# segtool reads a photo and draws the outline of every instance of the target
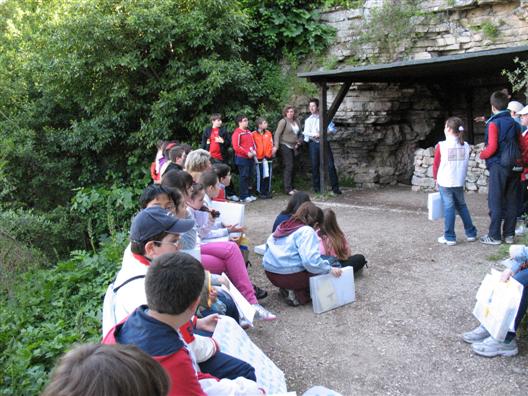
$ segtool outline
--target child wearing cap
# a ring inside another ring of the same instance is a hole
[[[266,393],[254,381],[240,376],[230,379],[219,379],[201,372],[179,331],[190,322],[199,303],[200,293],[205,277],[204,271],[200,263],[193,257],[184,253],[175,252],[156,257],[148,268],[145,280],[145,290],[147,305],[140,306],[125,320],[112,329],[102,342],[106,344],[130,344],[135,345],[158,361],[169,375],[171,381],[169,395],[236,395],[241,394],[261,395]]]
[[[194,220],[180,219],[169,211],[158,206],[152,206],[142,210],[134,217],[130,230],[130,251],[125,251],[122,266],[113,283],[108,289],[105,298],[103,310],[103,337],[114,326],[133,313],[136,308],[147,303],[147,298],[145,291],[145,277],[152,260],[164,254],[178,252],[180,235],[188,231],[194,227]],[[254,369],[245,362],[219,352],[216,343],[210,338],[193,335],[193,326],[186,326],[180,330],[187,343],[193,344],[193,350],[199,351],[202,357],[204,370],[214,375],[223,378],[243,375],[247,378],[254,379]],[[194,326],[199,330],[208,330],[217,321],[218,315],[211,315],[205,318],[196,320]]]

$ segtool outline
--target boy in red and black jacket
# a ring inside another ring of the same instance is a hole
[[[211,164],[223,163],[229,166],[229,149],[231,145],[231,138],[226,129],[222,125],[222,119],[221,114],[215,113],[210,116],[211,123],[211,127],[206,127],[203,133],[200,147],[210,153],[211,157]],[[232,201],[238,202],[239,198],[236,194],[235,189],[231,186],[226,186],[226,198]]]
[[[204,270],[199,261],[184,253],[168,253],[155,258],[149,267],[145,279],[145,291],[148,305],[141,305],[125,320],[117,325],[102,341],[106,344],[130,344],[135,345],[158,361],[168,374],[171,383],[170,396],[186,395],[203,396],[207,394],[225,394],[235,391],[239,394],[264,394],[255,381],[242,377],[230,379],[219,379],[200,371],[181,334],[183,329],[189,322],[199,304],[200,294],[205,278]]]
[[[520,145],[521,137],[521,130],[519,125],[511,116],[507,108],[509,98],[507,94],[502,91],[495,91],[490,98],[490,102],[493,114],[486,122],[485,141],[485,148],[479,156],[486,161],[486,167],[489,173],[488,186],[488,203],[490,219],[490,224],[488,234],[481,237],[480,242],[484,244],[498,245],[502,243],[502,239],[509,244],[514,243],[514,239],[518,201],[518,193],[520,181],[520,173],[509,167],[501,165],[501,156],[509,144]]]
[[[243,202],[251,202],[257,199],[256,197],[249,195],[249,188],[251,181],[251,175],[254,173],[256,150],[255,144],[252,133],[248,128],[248,118],[244,115],[238,115],[236,118],[236,122],[238,126],[234,131],[232,135],[232,144],[235,154],[235,163],[238,167],[239,173],[240,199]]]

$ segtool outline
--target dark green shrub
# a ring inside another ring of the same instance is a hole
[[[91,255],[83,251],[73,252],[70,259],[59,263],[54,268],[32,270],[20,276],[13,289],[10,298],[5,298],[0,306],[0,349],[2,353],[0,357],[0,395],[37,395],[48,379],[48,376],[58,357],[76,343],[96,342],[100,341],[102,301],[101,297],[120,266],[122,255],[127,241],[126,234],[118,234],[113,238],[104,242],[98,254]]]

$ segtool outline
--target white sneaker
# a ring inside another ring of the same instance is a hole
[[[234,202],[239,202],[240,200],[240,198],[236,195],[230,195],[232,196],[228,196],[227,199]]]
[[[481,342],[483,341],[490,336],[489,332],[481,325],[479,325],[479,326],[472,330],[463,334],[462,337],[464,341],[471,344]]]
[[[472,348],[475,353],[479,355],[487,357],[504,356],[510,357],[518,354],[518,349],[517,344],[515,339],[511,340],[509,343],[496,340],[490,336],[482,341],[477,343],[472,343]]]
[[[256,313],[254,319],[257,320],[263,320],[267,321],[274,320],[278,317],[267,310],[261,305],[257,303],[252,305],[254,309],[255,307]]]
[[[251,201],[253,201],[257,200],[257,197],[253,196],[252,196],[247,197],[251,199]]]
[[[456,245],[456,241],[452,241],[446,240],[444,236],[442,236],[438,238],[438,243],[443,244],[447,244],[445,245],[451,246]]]
[[[521,236],[525,234],[526,228],[524,223],[521,223],[515,230],[515,235],[517,236]]]
[[[247,197],[243,199],[239,202],[248,203],[252,202],[254,201],[250,198],[252,197]]]

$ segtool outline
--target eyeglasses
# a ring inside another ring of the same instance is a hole
[[[167,241],[153,241],[154,243],[161,244],[169,244],[177,248],[181,247],[180,246],[180,241],[179,239],[176,241],[171,242]]]

